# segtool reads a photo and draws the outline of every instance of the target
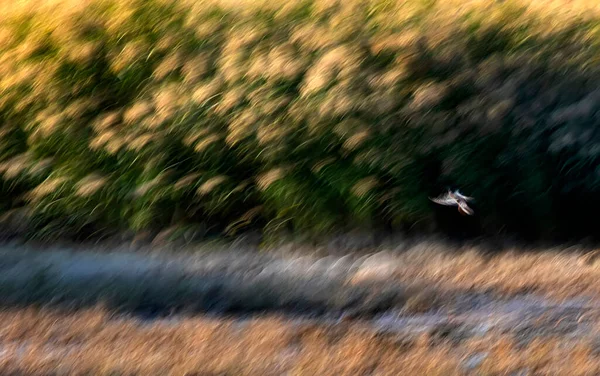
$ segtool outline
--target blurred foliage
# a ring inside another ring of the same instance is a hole
[[[52,236],[77,233],[92,235],[113,231],[176,228],[235,234],[250,228],[318,233],[339,229],[410,225],[434,221],[435,208],[426,198],[453,186],[476,198],[483,231],[491,234],[503,228],[544,236],[562,229],[596,232],[595,222],[582,218],[600,209],[600,6],[589,1],[571,2],[496,1],[297,0],[281,3],[261,1],[83,0],[28,0],[0,5],[0,171],[2,178],[2,222],[23,224],[31,234]]]

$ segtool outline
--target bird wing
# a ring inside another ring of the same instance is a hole
[[[448,206],[455,206],[457,205],[457,201],[447,195],[436,198],[430,198],[430,200],[438,204]]]
[[[459,198],[466,201],[471,201],[474,199],[471,197],[465,196],[462,194],[458,191],[458,190],[453,193]]]

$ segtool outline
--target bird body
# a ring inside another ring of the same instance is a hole
[[[470,197],[462,195],[458,190],[453,192],[449,190],[447,193],[437,198],[429,198],[434,202],[441,205],[448,206],[457,206],[458,210],[461,215],[473,215],[474,211],[468,206],[468,202],[474,200]]]

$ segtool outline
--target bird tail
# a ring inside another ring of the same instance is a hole
[[[464,203],[460,203],[459,206],[459,211],[464,214],[469,215],[473,215],[474,213],[474,212],[469,206]]]

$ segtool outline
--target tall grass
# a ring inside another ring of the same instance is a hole
[[[35,235],[96,234],[119,230],[166,229],[234,234],[249,228],[261,228],[274,234],[284,229],[308,233],[322,233],[341,228],[413,225],[435,221],[435,209],[426,198],[452,185],[476,197],[483,232],[492,233],[506,228],[545,236],[559,230],[593,233],[597,226],[586,218],[599,209],[600,105],[599,77],[600,7],[590,2],[545,2],[543,6],[526,0],[488,1],[295,0],[279,4],[275,2],[75,0],[45,1],[2,2],[0,18],[0,163],[3,220],[19,224]]]

